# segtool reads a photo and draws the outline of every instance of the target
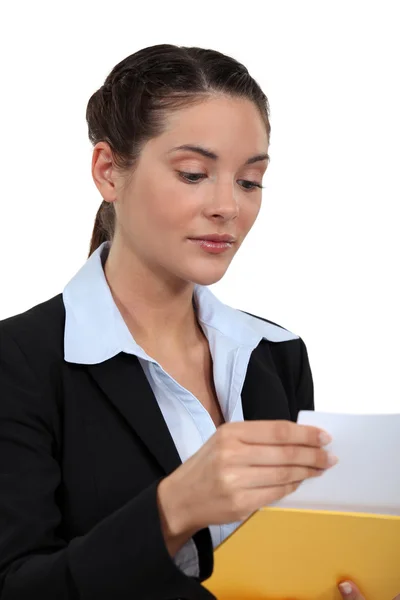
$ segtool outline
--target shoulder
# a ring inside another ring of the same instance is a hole
[[[21,431],[27,448],[37,442],[43,449],[43,443],[49,443],[54,450],[53,441],[60,439],[60,409],[62,402],[62,395],[58,393],[63,363],[63,351],[64,309],[62,295],[60,294],[53,298],[35,306],[24,312],[0,321],[0,421],[12,423],[13,433]]]
[[[280,324],[265,318],[245,311],[240,311],[244,314],[248,315],[253,319],[253,323],[259,323],[265,331],[263,339],[258,348],[260,354],[268,353],[273,359],[276,367],[280,372],[295,373],[299,378],[302,371],[309,368],[309,361],[307,348],[303,338],[299,335],[292,332]]]
[[[17,348],[33,366],[46,360],[63,358],[63,350],[65,319],[65,309],[61,293],[54,297],[35,306],[19,314],[0,320],[0,359],[6,357],[10,348]]]
[[[255,319],[268,324],[276,328],[271,336],[263,338],[253,355],[253,360],[266,369],[273,369],[279,378],[288,398],[289,406],[293,420],[296,420],[299,410],[314,410],[314,383],[307,348],[303,338],[291,332],[279,324],[255,315],[250,315]]]
[[[277,353],[291,353],[296,352],[304,343],[301,337],[297,334],[291,331],[280,324],[260,316],[248,312],[243,310],[239,311],[249,319],[248,323],[256,330],[263,335],[263,339],[271,344]]]

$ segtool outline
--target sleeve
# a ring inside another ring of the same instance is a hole
[[[168,553],[162,533],[157,501],[157,482],[148,487],[122,507],[97,524],[91,531],[68,542],[61,537],[62,515],[56,499],[62,476],[56,449],[55,421],[57,413],[55,399],[43,390],[19,346],[6,334],[0,322],[0,600],[129,600],[145,600],[183,598],[191,600],[209,600],[214,598],[198,581],[183,574]]]
[[[313,378],[309,360],[307,348],[302,338],[299,338],[300,346],[300,364],[298,380],[296,390],[296,395],[297,413],[301,410],[314,410],[314,389]],[[296,419],[297,421],[297,414]]]

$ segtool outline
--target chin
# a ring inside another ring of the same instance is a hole
[[[232,261],[233,256],[228,257],[219,257],[211,261],[202,259],[203,260],[194,259],[186,260],[178,265],[175,261],[175,268],[170,270],[181,280],[195,284],[206,286],[212,285],[220,281],[226,273]]]
[[[187,273],[186,279],[191,282],[199,285],[206,286],[212,285],[216,283],[222,279],[226,272],[228,268],[223,268],[217,268],[211,269],[203,268],[205,269],[192,270],[191,273]]]

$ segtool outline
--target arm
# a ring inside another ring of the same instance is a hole
[[[91,531],[68,542],[57,534],[62,523],[62,515],[55,499],[56,491],[61,481],[61,472],[56,456],[56,401],[39,383],[20,348],[6,333],[0,323],[0,600],[48,600],[63,599],[67,600],[152,599],[188,598],[209,600],[213,597],[199,583],[183,574],[175,565],[167,549],[163,534],[157,500],[157,481],[122,507],[97,524]]]
[[[302,338],[299,338],[300,346],[300,365],[296,393],[297,411],[304,410],[314,410],[314,387],[312,374],[310,366],[308,354],[306,346]]]

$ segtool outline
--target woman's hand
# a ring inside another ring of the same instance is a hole
[[[349,582],[343,582],[339,585],[339,589],[342,595],[345,600],[367,600],[361,593],[353,582],[347,581]],[[400,594],[393,599],[394,600],[400,600]],[[381,599],[384,600],[386,599]]]
[[[159,484],[158,497],[162,525],[168,548],[171,554],[178,549],[170,540],[179,540],[178,546],[200,529],[215,524],[225,524],[244,520],[259,508],[270,504],[295,491],[303,480],[320,475],[337,461],[322,448],[330,441],[329,436],[318,428],[300,425],[287,421],[246,421],[223,424],[216,432],[199,450]]]

